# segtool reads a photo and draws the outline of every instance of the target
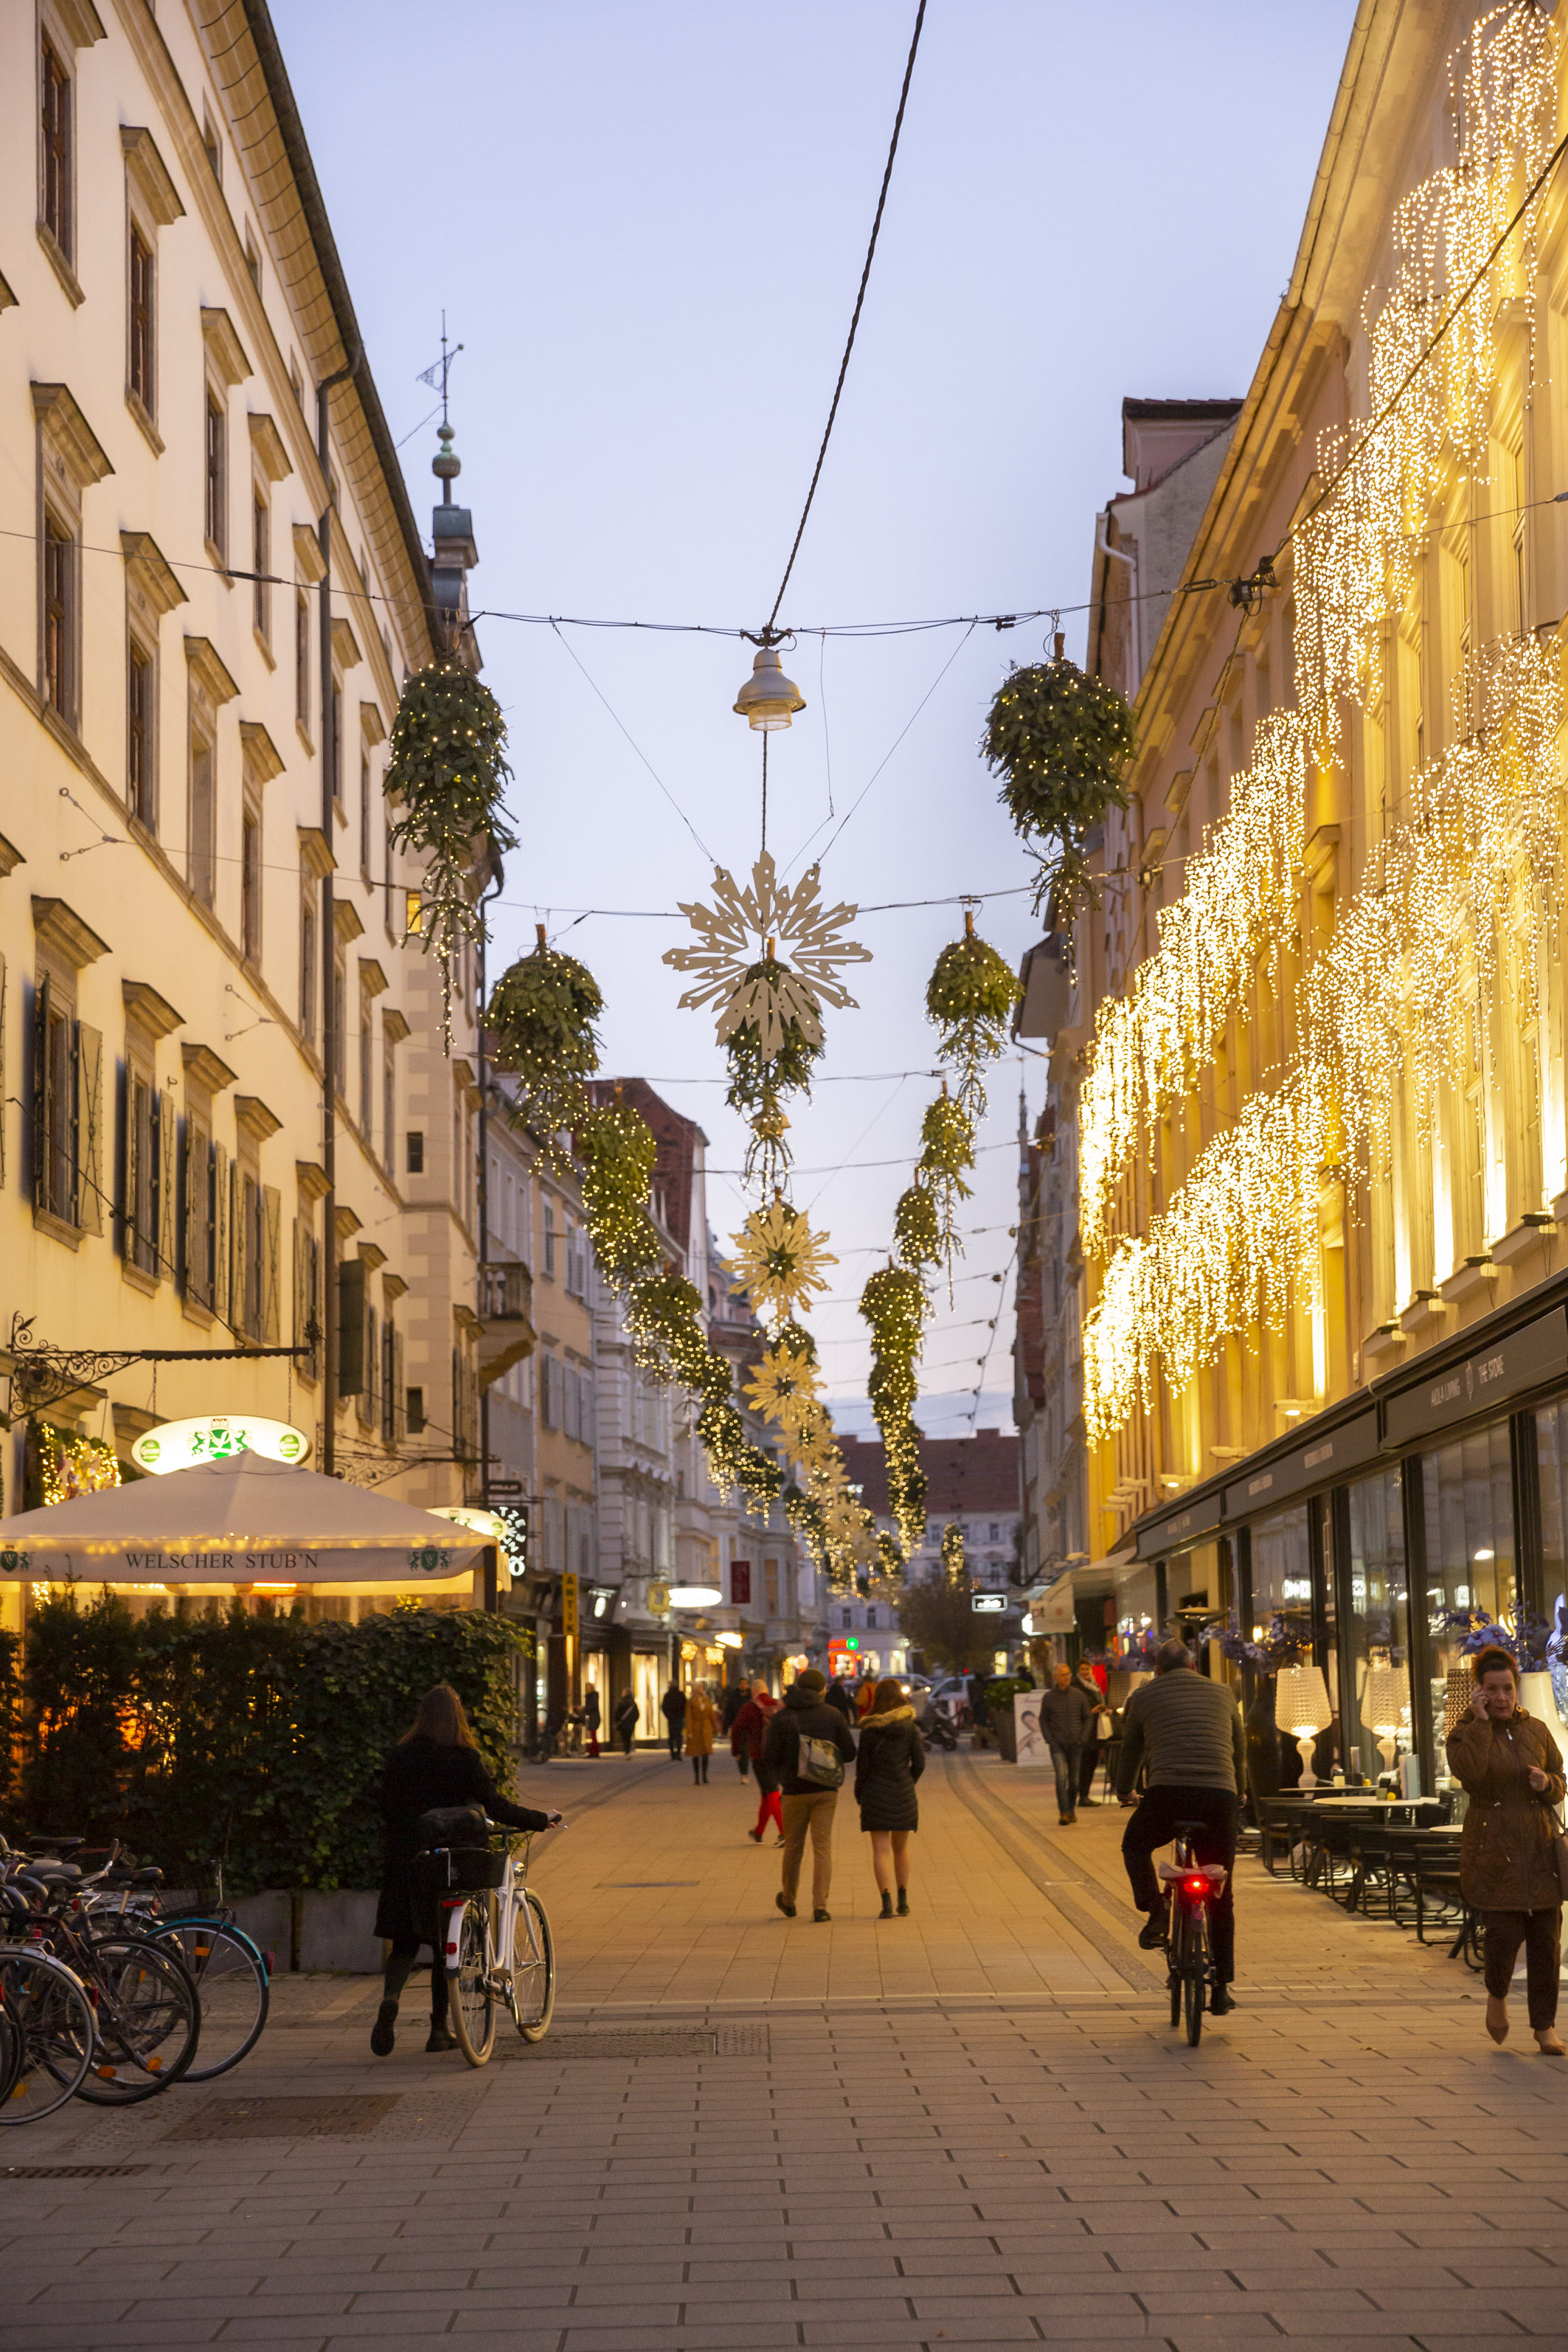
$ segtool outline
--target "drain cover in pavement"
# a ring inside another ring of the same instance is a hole
[[[763,2025],[728,2025],[717,2027],[652,2028],[599,2032],[551,2032],[542,2043],[531,2046],[507,2040],[497,2046],[505,2055],[540,2059],[637,2059],[653,2057],[770,2056],[768,2028]]]
[[[85,2164],[9,2166],[0,2168],[0,2177],[14,2179],[55,2179],[117,2178],[144,2172],[149,2167],[140,2163],[121,2164]]]
[[[398,2104],[398,2095],[276,2096],[208,2101],[163,2137],[168,2141],[198,2141],[262,2137],[359,2137],[374,2129]]]

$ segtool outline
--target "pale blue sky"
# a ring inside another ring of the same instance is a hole
[[[482,562],[470,585],[479,609],[755,626],[770,611],[819,441],[860,269],[915,10],[910,0],[805,0],[791,8],[516,0],[436,11],[401,0],[272,0],[276,22],[395,438],[420,425],[443,308],[459,341],[452,405]],[[1354,11],[1351,0],[1133,0],[1086,9],[1057,0],[931,0],[877,262],[823,482],[782,617],[802,625],[1062,605],[1070,652],[1080,648],[1095,510],[1118,488],[1121,398],[1243,394],[1289,273]],[[563,914],[563,908],[666,908],[705,894],[712,868],[552,631],[481,622],[486,676],[509,714],[519,848],[510,858],[497,961],[531,941],[535,905],[605,990],[607,1069],[647,1073],[708,1131],[717,1169],[741,1164],[710,1018],[676,1011],[681,981],[658,961],[683,925]],[[1006,662],[1037,657],[1045,625],[1026,632],[952,631],[856,644],[804,636],[785,662],[810,706],[771,752],[770,845],[789,856],[836,807],[842,817],[957,649],[936,691],[824,862],[824,892],[866,903],[1017,887],[1030,874],[974,746]],[[835,1300],[815,1318],[834,1391],[854,1397],[867,1365],[854,1297],[884,1245],[931,1081],[858,1076],[932,1067],[923,985],[957,908],[862,917],[875,961],[853,977],[860,1010],[830,1015],[825,1083],[793,1130],[802,1171],[894,1161],[796,1180],[841,1255]],[[757,851],[759,741],[730,710],[752,650],[722,639],[574,630],[570,645],[713,855],[740,874]],[[933,1435],[962,1431],[1011,1243],[1019,1065],[998,1069],[972,1208],[967,1279],[931,1326],[921,1422]],[[1012,959],[1038,933],[1025,895],[993,898],[979,926]],[[1009,1425],[1011,1311],[997,1328],[979,1419]],[[434,502],[432,425],[404,449],[416,510]],[[734,1183],[716,1177],[710,1203],[721,1236],[743,1213]],[[1039,1063],[1026,1066],[1031,1117],[1043,1098]]]

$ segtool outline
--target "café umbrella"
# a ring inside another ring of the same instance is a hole
[[[485,1549],[481,1534],[416,1507],[261,1454],[247,1452],[159,1477],[142,1479],[0,1520],[0,1583],[67,1581],[187,1588],[393,1583],[408,1588],[447,1580],[471,1569]]]

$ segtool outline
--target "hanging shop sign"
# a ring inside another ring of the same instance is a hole
[[[527,1561],[518,1545],[515,1533],[502,1516],[479,1506],[468,1505],[429,1506],[432,1516],[447,1519],[478,1534],[497,1548],[500,1590],[508,1590],[514,1576],[522,1572]]]
[[[579,1632],[579,1581],[576,1572],[565,1571],[562,1579],[562,1630],[564,1636],[575,1640]]]
[[[973,1613],[1005,1614],[1007,1607],[1007,1596],[1002,1592],[975,1591],[972,1594],[971,1606]]]
[[[247,1451],[297,1466],[306,1463],[312,1449],[310,1438],[288,1423],[262,1417],[216,1415],[182,1420],[156,1425],[137,1439],[131,1449],[133,1461],[142,1471],[160,1475],[208,1463],[228,1461]]]
[[[1550,1381],[1568,1376],[1568,1313],[1561,1306],[1479,1349],[1461,1362],[1429,1374],[1414,1386],[1388,1399],[1384,1411],[1385,1445],[1394,1448],[1417,1443],[1430,1433],[1485,1413]]]
[[[1257,1465],[1225,1489],[1225,1517],[1226,1523],[1273,1509],[1290,1497],[1333,1482],[1352,1467],[1373,1459],[1378,1452],[1377,1414],[1373,1408],[1279,1458]]]

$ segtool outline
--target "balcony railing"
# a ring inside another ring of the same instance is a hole
[[[531,1319],[531,1281],[530,1268],[521,1261],[489,1262],[479,1266],[479,1314],[483,1322]]]

